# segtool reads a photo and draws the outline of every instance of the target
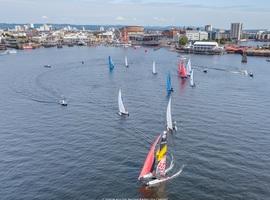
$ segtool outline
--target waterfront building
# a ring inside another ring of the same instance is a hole
[[[231,23],[230,38],[233,40],[239,41],[241,38],[242,31],[243,25],[242,23]]]
[[[209,38],[213,40],[222,40],[222,39],[226,40],[230,39],[230,31],[228,30],[219,30],[211,32],[211,33]]]
[[[186,30],[186,37],[187,37],[189,41],[195,41],[208,40],[208,33],[204,31],[190,30]]]
[[[224,52],[224,48],[219,46],[217,42],[200,41],[198,41],[193,44],[193,53],[204,54],[222,54]]]
[[[256,40],[263,41],[270,41],[270,31],[260,31],[258,32],[257,32],[256,36]]]
[[[200,41],[207,40],[208,40],[208,33],[205,31],[199,31],[199,39]]]
[[[189,41],[199,41],[199,31],[193,30],[186,30],[186,37],[187,37]]]
[[[127,43],[129,42],[131,38],[133,38],[137,36],[140,36],[144,34],[144,27],[140,26],[127,26],[120,29],[120,35],[121,41]]]
[[[114,32],[112,31],[108,31],[100,33],[97,35],[98,40],[102,41],[111,42],[113,41],[114,37]]]
[[[129,37],[130,41],[132,45],[137,45],[152,46],[156,46],[160,44],[160,40],[162,36],[161,34],[145,34],[141,35],[133,35]]]

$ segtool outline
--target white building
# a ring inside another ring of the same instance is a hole
[[[186,33],[186,37],[187,37],[189,41],[198,41],[199,39],[199,31],[191,30],[187,30]]]
[[[195,41],[208,40],[208,33],[204,31],[191,30],[187,30],[186,33],[186,37],[187,37],[189,41]]]
[[[199,39],[200,41],[204,40],[208,40],[208,33],[205,31],[199,31]]]
[[[239,41],[241,38],[242,31],[243,25],[242,23],[231,23],[231,27],[230,36],[231,39]]]
[[[193,49],[196,51],[209,51],[213,50],[222,49],[222,47],[219,47],[218,43],[216,42],[208,42],[202,41],[198,42],[198,41],[193,44]]]

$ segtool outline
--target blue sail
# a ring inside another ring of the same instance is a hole
[[[114,68],[114,65],[110,56],[109,57],[109,68],[111,72]]]
[[[167,82],[166,86],[167,90],[167,92],[169,95],[171,91],[172,92],[171,78],[170,73],[168,73],[167,78]]]

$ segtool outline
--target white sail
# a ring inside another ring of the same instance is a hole
[[[193,75],[194,77],[193,73],[194,73],[192,69],[191,71],[190,78],[190,84],[193,88],[194,84],[194,78]]]
[[[128,113],[125,108],[123,103],[121,93],[121,89],[119,89],[118,99],[119,113],[120,114],[128,114]]]
[[[170,97],[167,108],[166,116],[167,122],[167,129],[169,130],[173,130],[172,118],[171,111],[171,97]]]
[[[156,74],[156,65],[154,60],[153,62],[153,66],[152,73],[155,74]]]
[[[187,75],[190,76],[191,72],[192,68],[191,70],[191,60],[189,58],[187,65]]]
[[[128,67],[128,60],[126,55],[125,58],[125,66]]]

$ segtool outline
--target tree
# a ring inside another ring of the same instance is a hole
[[[188,42],[188,38],[185,36],[181,36],[179,39],[179,45],[181,46],[185,46]]]

